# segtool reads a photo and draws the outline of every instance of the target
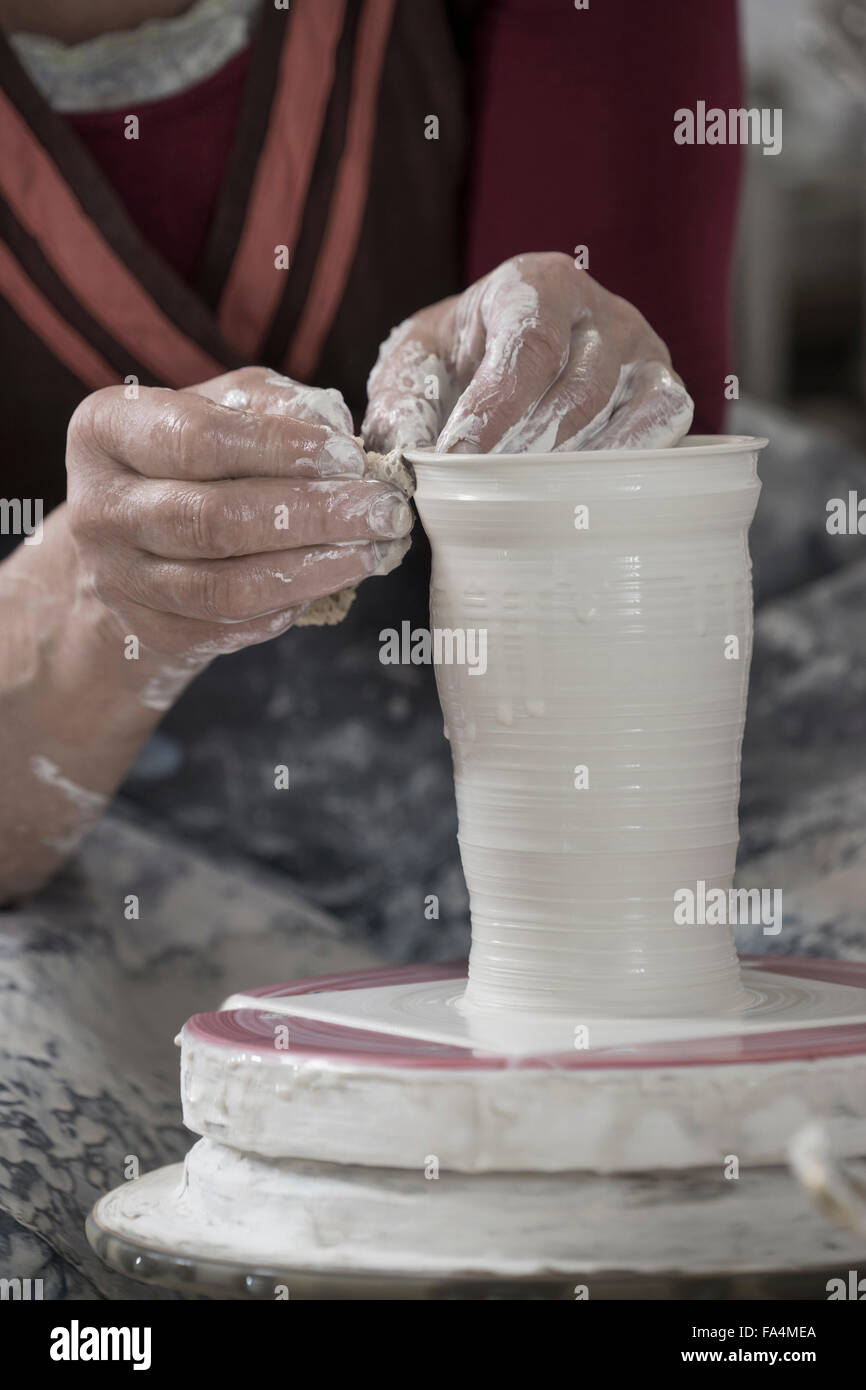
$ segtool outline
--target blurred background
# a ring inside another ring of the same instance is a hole
[[[866,0],[740,0],[749,106],[783,108],[783,146],[779,156],[764,156],[759,146],[749,146],[735,287],[737,365],[743,393],[793,410],[797,416],[836,428],[855,443],[866,443],[866,139]]]

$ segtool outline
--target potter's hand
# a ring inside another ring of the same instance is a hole
[[[19,545],[0,566],[0,762],[6,775],[0,784],[0,906],[42,885],[99,816],[163,713],[213,657],[282,633],[311,601],[395,566],[408,546],[411,517],[403,495],[389,485],[360,478],[366,460],[351,435],[352,421],[338,393],[312,390],[250,368],[185,391],[144,389],[131,401],[122,387],[102,390],[83,401],[70,422],[67,447],[68,501],[47,517],[41,544]]]
[[[671,365],[667,348],[632,304],[608,292],[560,252],[522,255],[506,262],[463,293],[421,311],[395,329],[382,347],[368,383],[369,403],[362,432],[369,447],[382,451],[435,444],[444,453],[486,453],[671,446],[688,431],[693,411],[692,401]]]
[[[363,480],[364,454],[352,437],[352,419],[338,392],[313,390],[255,367],[180,392],[141,388],[138,400],[126,400],[124,387],[108,388],[88,397],[72,416],[68,444],[68,519],[84,584],[148,651],[185,657],[191,674],[213,656],[264,640],[285,630],[312,600],[396,567],[408,547],[411,513],[401,494],[389,485]]]

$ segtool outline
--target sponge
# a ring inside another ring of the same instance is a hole
[[[365,479],[386,482],[400,489],[409,499],[414,493],[416,484],[413,469],[402,459],[399,449],[384,455],[370,451],[366,453]],[[294,626],[334,625],[342,621],[353,604],[357,591],[355,586],[350,586],[334,593],[322,596],[313,601],[296,619]]]

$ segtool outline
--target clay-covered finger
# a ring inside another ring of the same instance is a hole
[[[378,356],[367,382],[368,404],[362,427],[362,435],[369,448],[384,453],[397,449],[424,447],[434,443],[456,395],[453,377],[441,353],[436,316],[422,313],[396,327],[380,348]]]
[[[606,419],[600,421],[597,429],[587,432],[579,445],[567,441],[559,447],[609,450],[621,448],[668,448],[676,444],[689,431],[694,411],[693,403],[681,380],[669,366],[662,362],[651,361],[628,365],[621,370],[619,384]]]
[[[109,387],[92,395],[77,409],[69,426],[82,465],[113,459],[140,476],[194,481],[269,476],[362,476],[365,464],[364,452],[354,439],[315,422],[224,407],[193,391],[174,392],[163,388],[141,388],[137,399],[127,399],[122,387]]]
[[[274,638],[292,627],[310,607],[310,603],[299,603],[238,625],[196,619],[156,610],[126,598],[124,605],[125,624],[150,651],[161,653],[166,661],[147,684],[141,696],[142,703],[156,709],[169,708],[194,674],[216,657],[233,653],[245,647]]]
[[[217,559],[328,544],[396,538],[408,535],[413,525],[413,512],[400,490],[380,482],[349,479],[314,480],[260,478],[189,484],[143,478],[105,498],[97,523],[101,532],[152,554],[175,559],[211,558]]]
[[[353,437],[354,429],[351,413],[341,393],[334,388],[319,388],[303,384],[267,368],[247,367],[221,376],[189,388],[223,406],[266,414],[282,415],[323,425],[338,433]]]
[[[440,452],[473,453],[503,452],[508,450],[510,437],[518,433],[568,362],[573,316],[573,297],[541,289],[522,273],[521,258],[506,263],[477,287],[479,298],[477,306],[467,296],[465,311],[471,329],[483,324],[485,339],[484,356],[451,413],[436,443]],[[462,374],[458,349],[458,375]]]
[[[117,578],[131,599],[153,609],[202,621],[229,624],[242,623],[337,591],[373,575],[387,574],[400,563],[409,545],[409,539],[314,547],[307,549],[214,560],[171,560],[139,553],[139,562]]]
[[[572,330],[569,357],[564,369],[519,428],[510,432],[499,453],[548,452],[566,448],[574,450],[584,447],[580,441],[608,418],[619,377],[619,361],[592,325],[582,324]]]

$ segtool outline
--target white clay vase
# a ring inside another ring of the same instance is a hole
[[[730,926],[677,923],[675,893],[731,887],[737,846],[740,763],[752,642],[751,569],[747,537],[760,489],[755,463],[765,440],[742,437],[692,437],[673,449],[528,455],[438,456],[426,450],[407,454],[417,473],[416,503],[432,547],[431,628],[440,635],[436,676],[454,767],[461,858],[470,895],[472,935],[466,1010],[520,1010],[594,1017],[649,1017],[738,1012],[747,1002]]]

